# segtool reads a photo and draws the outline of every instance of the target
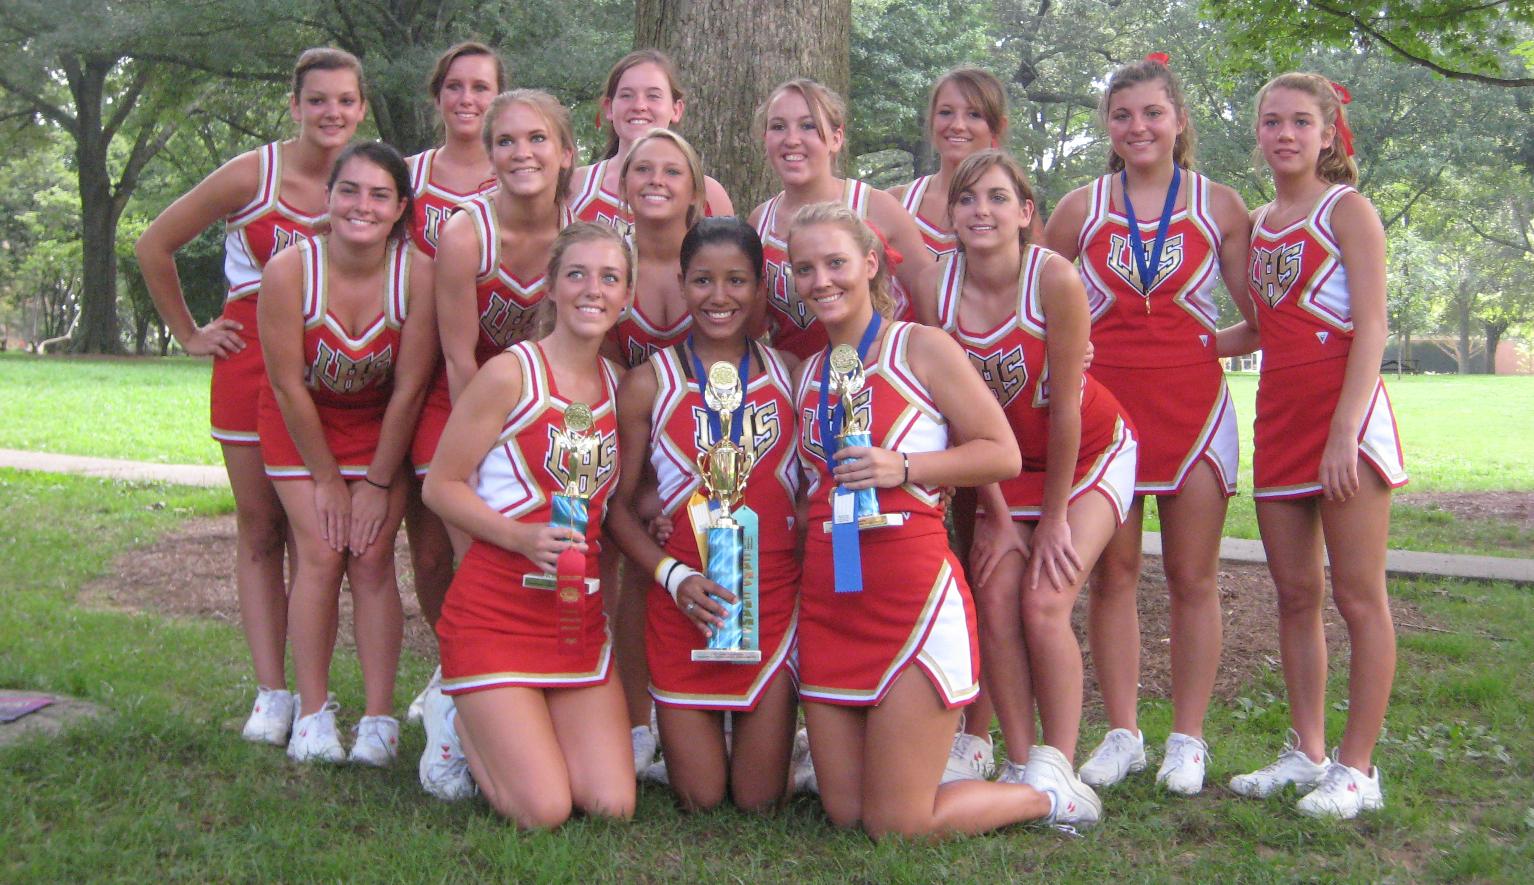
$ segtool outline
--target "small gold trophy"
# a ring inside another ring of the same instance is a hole
[[[551,496],[551,525],[567,527],[582,536],[586,534],[589,522],[589,499],[596,489],[600,466],[596,451],[601,444],[600,437],[590,433],[595,420],[591,408],[584,403],[572,402],[564,410],[562,428],[551,430],[551,461],[562,484],[562,490]],[[579,569],[580,587],[585,588],[585,556],[571,547],[562,554],[555,575],[528,575],[523,578],[523,586],[541,589],[555,589],[565,575],[565,565]]]
[[[706,576],[736,597],[735,603],[725,605],[725,624],[715,629],[706,648],[692,651],[692,661],[758,663],[761,659],[757,627],[758,619],[757,570],[758,527],[756,514],[746,507],[738,507],[755,461],[753,451],[732,440],[733,417],[744,396],[737,367],[722,360],[711,365],[702,397],[708,409],[719,416],[720,436],[696,458],[712,516],[707,531]]]
[[[836,446],[838,450],[852,446],[869,447],[873,445],[870,431],[871,409],[860,411],[857,407],[857,399],[867,383],[865,369],[856,349],[850,345],[842,344],[834,347],[829,357],[831,390],[840,400],[843,410],[843,427],[837,435]],[[903,524],[904,514],[884,514],[880,512],[876,488],[854,490],[854,508],[859,530]],[[825,530],[830,532],[832,524],[826,523]]]

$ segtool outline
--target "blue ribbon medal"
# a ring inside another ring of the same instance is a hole
[[[1169,186],[1151,250],[1147,256],[1138,220],[1130,198],[1126,171],[1121,169],[1121,183],[1126,214],[1130,249],[1136,265],[1141,293],[1144,297],[1147,316],[1151,310],[1150,293],[1159,276],[1164,247],[1167,239],[1170,221],[1174,211],[1181,180],[1181,168],[1174,164],[1172,180]]]
[[[836,593],[861,592],[863,588],[856,493],[837,484],[832,491],[832,544]],[[830,401],[832,347],[828,345],[822,359],[817,420],[828,470],[834,470],[837,462],[838,435],[848,419],[841,397],[833,407]],[[859,363],[864,362],[881,325],[881,317],[875,313],[859,342],[857,352]]]

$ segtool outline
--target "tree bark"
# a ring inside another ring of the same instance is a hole
[[[812,76],[845,97],[850,89],[851,0],[757,0],[747,5],[711,0],[637,0],[635,7],[635,47],[656,47],[672,57],[680,71],[689,107],[678,129],[697,148],[707,172],[723,184],[742,217],[753,207],[779,189],[766,164],[753,122],[755,110],[777,84],[793,77]]]
[[[1484,365],[1484,374],[1496,375],[1496,354],[1501,338],[1510,324],[1503,322],[1485,322],[1484,327],[1486,338],[1486,349]]]
[[[102,57],[86,57],[77,64],[65,64],[77,114],[76,163],[82,215],[82,281],[79,320],[71,346],[72,351],[92,353],[115,353],[121,350],[119,322],[116,309],[116,268],[115,235],[120,211],[114,199],[108,161],[109,135],[105,132],[102,116],[105,82],[117,59]]]

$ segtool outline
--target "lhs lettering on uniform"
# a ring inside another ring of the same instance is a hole
[[[799,296],[792,280],[790,267],[786,262],[767,262],[768,282],[768,292],[771,302],[801,330],[806,328],[815,320],[805,303]]]
[[[312,389],[320,387],[339,395],[353,394],[387,382],[392,372],[392,345],[359,359],[354,359],[344,352],[332,348],[328,343],[320,341],[314,361],[305,371],[305,385]]]
[[[493,292],[488,300],[486,308],[480,317],[480,327],[484,334],[499,347],[504,348],[526,338],[535,316],[535,306],[529,307],[518,304],[499,292]]]
[[[592,497],[613,475],[617,466],[617,441],[615,433],[601,434],[594,430],[581,436],[587,437],[587,441],[576,449],[568,445],[563,427],[550,424],[548,428],[549,444],[544,463],[545,468],[561,489],[571,490],[579,497]]]
[[[812,406],[803,410],[801,418],[805,429],[803,437],[807,448],[822,460],[826,460],[825,448],[820,438],[820,427],[816,412],[816,408]],[[854,396],[854,414],[860,417],[871,428],[871,409],[872,387],[866,387]],[[832,396],[833,406],[836,398]]]
[[[1250,273],[1251,284],[1257,295],[1271,307],[1275,307],[1287,296],[1300,275],[1303,259],[1305,242],[1301,241],[1272,248],[1253,245]]]
[[[762,404],[748,403],[745,407],[742,422],[741,443],[753,456],[756,462],[761,462],[779,439],[781,431],[777,401]],[[699,452],[705,451],[717,441],[713,438],[706,410],[700,406],[693,406],[692,411],[695,432],[694,443]]]
[[[310,237],[304,232],[280,227],[276,227],[273,231],[273,245],[270,258],[293,244],[309,241]]]
[[[1147,287],[1141,287],[1139,280],[1139,273],[1127,234],[1111,234],[1107,260],[1108,267],[1137,291],[1149,292],[1177,271],[1183,262],[1184,251],[1183,247],[1184,237],[1181,233],[1169,236],[1164,243],[1160,264],[1154,281]],[[1146,250],[1150,251],[1151,243],[1145,242]]]
[[[1027,383],[1028,377],[1024,355],[1020,346],[1004,352],[1000,351],[981,356],[970,351],[968,355],[971,362],[1000,404],[1006,408]]]
[[[425,217],[425,222],[423,226],[423,237],[431,246],[436,247],[439,241],[439,237],[442,224],[456,211],[456,207],[427,206],[424,213]]]

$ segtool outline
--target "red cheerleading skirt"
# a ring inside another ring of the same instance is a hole
[[[365,476],[377,450],[386,402],[378,403],[374,397],[372,402],[352,406],[316,405],[327,445],[337,463],[342,477],[351,480],[360,480]],[[311,474],[290,434],[270,386],[263,378],[260,385],[258,422],[261,450],[267,476],[273,480],[312,479]]]
[[[417,476],[426,476],[451,411],[452,406],[444,361],[439,361],[428,388],[427,396],[421,410],[411,448],[411,462]]]
[[[1211,361],[1176,367],[1125,367],[1093,365],[1089,373],[1111,391],[1128,415],[1139,438],[1135,494],[1178,495],[1195,465],[1204,460],[1211,465],[1227,497],[1234,494],[1238,463],[1238,440],[1234,405],[1219,364]]]
[[[259,392],[267,383],[257,321],[257,291],[226,303],[220,318],[236,321],[243,327],[238,333],[245,343],[244,349],[226,358],[215,358],[213,362],[210,396],[210,433],[213,438],[223,444],[252,446],[259,445]]]

